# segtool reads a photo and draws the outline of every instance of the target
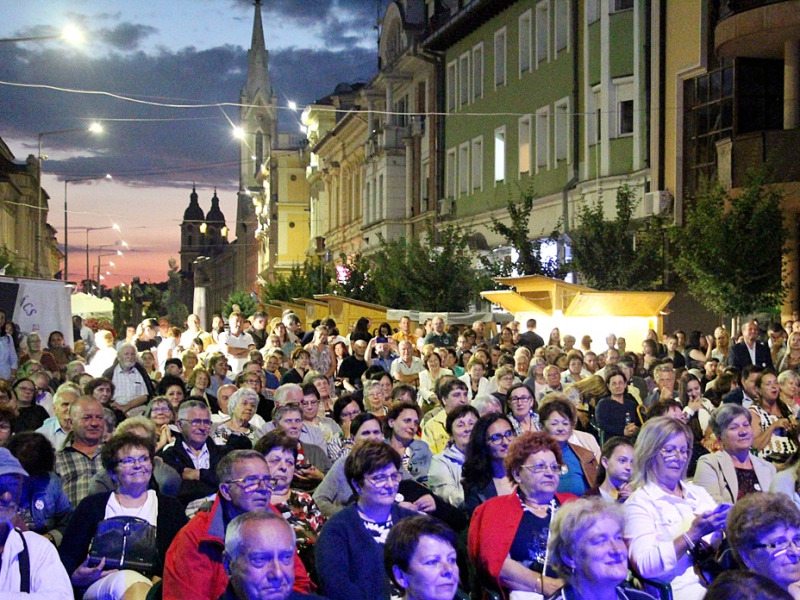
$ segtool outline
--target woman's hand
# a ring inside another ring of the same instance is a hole
[[[699,411],[702,406],[702,397],[698,397],[697,399],[691,400],[687,403],[687,407],[693,411],[693,415]]]
[[[170,443],[174,442],[174,438],[170,429],[168,425],[164,423],[161,427],[156,447],[156,452],[160,451],[163,447]]]
[[[634,423],[630,423],[625,426],[624,431],[624,436],[629,437],[633,436],[634,435],[638,432],[639,427]]]
[[[548,597],[555,593],[559,590],[564,586],[564,581],[560,579],[544,576],[543,575],[541,579],[542,583],[542,594],[546,597]]]
[[[625,500],[629,497],[632,492],[633,491],[629,482],[624,482],[618,489],[618,494],[620,499]]]
[[[435,501],[432,495],[426,494],[415,501],[412,505],[414,510],[420,511],[426,513],[431,513],[436,510],[436,506]]]
[[[116,569],[103,573],[103,569],[105,565],[105,556],[97,566],[93,567],[88,566],[89,558],[88,554],[85,560],[73,573],[71,577],[72,584],[76,587],[87,587],[104,576],[116,572]]]
[[[696,544],[704,537],[709,534],[724,528],[726,524],[726,520],[731,507],[729,504],[721,504],[716,509],[695,516],[690,528],[686,533],[691,540]]]

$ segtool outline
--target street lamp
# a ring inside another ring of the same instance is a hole
[[[70,44],[77,45],[85,42],[85,37],[82,31],[73,25],[66,25],[60,34],[21,37],[17,38],[6,38],[0,39],[0,43],[15,43],[33,41],[41,41],[55,39],[62,39]]]
[[[41,275],[40,255],[42,234],[42,164],[42,142],[44,137],[48,136],[72,133],[100,133],[104,130],[99,123],[96,122],[91,124],[88,128],[75,128],[42,132],[38,133],[37,176],[37,208],[40,212],[37,219],[37,237],[35,245],[35,268],[37,275]]]
[[[98,254],[97,259],[97,294],[100,298],[101,262],[101,258],[108,256],[121,256],[124,254],[119,249],[114,252],[108,252],[104,253],[102,252]],[[113,262],[109,262],[108,265],[115,266]],[[98,248],[103,248],[103,245]]]
[[[85,250],[86,254],[86,280],[88,281],[90,277],[89,256],[89,232],[92,231],[112,229],[119,232],[120,228],[118,224],[100,227],[89,227],[79,226],[73,227],[70,229],[85,230],[86,232],[86,246]],[[122,246],[127,247],[127,243],[125,241],[118,243]]]
[[[67,196],[68,187],[68,183],[87,181],[101,179],[111,180],[112,178],[111,174],[107,174],[103,176],[96,176],[77,178],[65,179],[64,182],[64,270],[63,279],[65,282],[69,280],[68,273],[68,194]],[[87,230],[87,239],[88,237],[88,228]],[[87,247],[88,245],[88,238],[87,240]]]

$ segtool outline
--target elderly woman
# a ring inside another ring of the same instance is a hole
[[[86,600],[101,599],[144,598],[152,584],[152,577],[160,577],[163,569],[163,559],[170,544],[180,528],[187,522],[182,505],[173,497],[161,495],[149,487],[153,468],[154,448],[150,441],[129,432],[112,438],[104,446],[101,456],[104,467],[117,485],[117,491],[88,496],[80,502],[67,527],[59,550],[62,561],[80,597]],[[129,569],[113,569],[106,571],[105,557],[98,565],[89,565],[89,551],[98,525],[108,517],[137,517],[146,521],[155,528],[155,562],[151,570],[141,572]]]
[[[568,366],[567,370],[561,373],[561,381],[563,385],[575,383],[584,378],[584,362],[580,351],[572,350],[568,354]]]
[[[175,441],[174,434],[181,431],[176,424],[177,414],[167,398],[162,396],[157,396],[151,400],[146,409],[145,416],[153,423],[158,440],[156,444],[156,451],[158,452],[165,446]]]
[[[442,364],[442,360],[438,354],[433,351],[423,356],[423,364],[426,368],[419,373],[419,395],[423,402],[423,410],[428,410],[432,406],[438,405],[436,394],[437,383],[442,376],[454,374],[450,369],[443,368]]]
[[[350,430],[350,426],[354,417],[363,412],[363,406],[360,399],[353,395],[347,394],[338,398],[334,404],[332,414],[332,420],[339,425],[340,429],[339,433],[327,442],[326,451],[329,458],[333,461],[337,460],[344,452],[344,448],[352,444],[352,438]]]
[[[353,495],[353,491],[346,478],[344,468],[346,459],[354,444],[367,440],[376,441],[383,441],[382,425],[380,420],[373,414],[366,412],[358,414],[351,419],[350,430],[353,444],[349,444],[344,447],[341,455],[333,464],[321,483],[314,492],[313,497],[323,514],[328,517],[342,510],[349,502]]]
[[[250,388],[242,387],[232,394],[228,401],[228,413],[232,418],[218,424],[210,436],[217,445],[226,445],[231,437],[238,436],[240,440],[246,438],[251,444],[255,443],[260,436],[260,431],[250,423],[256,414],[259,402],[259,395]],[[245,448],[249,444],[236,444],[240,448]]]
[[[795,598],[800,597],[800,511],[785,495],[765,493],[747,496],[735,505],[728,516],[727,527],[727,536],[734,554],[743,567],[760,574],[766,575]]]
[[[627,380],[623,372],[615,366],[606,367],[605,380],[611,395],[600,400],[597,405],[595,414],[597,425],[606,437],[619,436],[633,437],[639,429],[641,422],[638,416],[637,403],[627,391]]]
[[[479,418],[478,412],[473,406],[463,405],[455,408],[447,417],[445,425],[447,431],[451,438],[444,451],[433,456],[428,477],[428,485],[434,493],[457,508],[461,508],[464,504],[464,491],[461,483],[462,469],[466,456],[467,449],[473,429]]]
[[[759,374],[756,380],[758,399],[750,408],[751,414],[751,424],[755,433],[755,437],[752,445],[760,457],[773,462],[783,463],[794,453],[797,448],[793,431],[795,423],[790,410],[780,399],[780,387],[775,373],[770,369],[766,369]]]
[[[599,498],[584,498],[568,504],[559,510],[552,519],[548,551],[553,569],[565,583],[563,589],[550,597],[554,600],[581,600],[590,598],[594,600],[652,600],[652,596],[642,591],[620,587],[628,574],[627,550],[622,533],[625,524],[623,508],[618,505],[606,502]]]
[[[484,586],[498,590],[521,591],[547,596],[559,589],[563,584],[551,567],[547,550],[550,523],[554,514],[564,502],[575,498],[569,494],[557,494],[562,464],[561,450],[557,442],[544,432],[522,434],[511,443],[504,464],[509,480],[516,488],[512,493],[487,500],[473,512],[468,534],[468,553]]]
[[[539,417],[544,429],[559,445],[561,451],[563,468],[561,474],[558,489],[560,493],[570,493],[580,497],[596,485],[598,462],[593,452],[577,444],[569,442],[573,432],[573,427],[576,419],[575,408],[564,398],[558,398],[550,394],[542,404],[539,411]]]
[[[386,537],[393,526],[416,513],[396,505],[395,500],[401,478],[402,461],[400,455],[386,443],[378,441],[364,441],[355,446],[345,461],[345,477],[358,498],[356,503],[345,508],[330,519],[324,528],[317,543],[316,558],[322,594],[333,600],[389,600],[392,594],[389,580],[381,565]]]
[[[363,391],[364,407],[366,411],[383,420],[388,412],[386,405],[386,398],[383,387],[379,381],[371,380],[364,381]]]
[[[415,516],[403,520],[390,530],[384,549],[384,565],[393,584],[399,589],[403,590],[402,600],[453,600],[458,588],[459,576],[456,549],[457,541],[456,534],[439,520],[426,516]]]
[[[739,405],[731,403],[722,405],[712,413],[710,424],[715,436],[722,444],[722,450],[701,456],[698,462],[693,482],[707,490],[716,503],[733,504],[743,497],[754,492],[764,492],[769,490],[777,471],[774,465],[750,453],[753,440],[753,431],[748,410]]]
[[[778,383],[781,389],[780,396],[780,400],[788,406],[793,416],[797,418],[800,408],[800,376],[796,371],[790,370],[786,370],[779,373],[778,378]]]
[[[388,442],[401,456],[403,466],[412,476],[416,480],[422,483],[427,482],[432,456],[431,450],[426,442],[418,438],[419,424],[422,415],[421,410],[417,404],[412,402],[396,402],[389,410],[385,421],[384,430]]]
[[[42,341],[41,337],[38,333],[34,332],[26,336],[27,353],[20,356],[18,363],[20,367],[30,360],[38,361],[51,375],[58,375],[59,371],[59,366],[52,354],[48,351],[42,349]]]
[[[504,463],[511,442],[516,438],[516,434],[507,416],[496,413],[490,413],[480,418],[475,424],[468,444],[462,469],[462,486],[464,490],[464,509],[470,515],[480,504],[493,497],[509,494],[513,491],[513,483],[509,481]]]
[[[625,504],[626,521],[625,535],[632,567],[643,578],[670,583],[675,600],[702,600],[705,590],[693,568],[692,551],[702,539],[722,531],[730,505],[718,505],[705,489],[685,481],[693,441],[691,431],[681,420],[668,417],[657,417],[646,421],[635,442],[633,484],[635,489]]]
[[[458,378],[468,386],[470,400],[474,399],[477,395],[489,394],[489,380],[485,377],[486,365],[480,358],[473,357],[469,360],[466,373]]]
[[[540,430],[540,421],[539,417],[535,411],[536,405],[532,392],[527,386],[521,383],[517,383],[511,386],[506,396],[506,405],[508,408],[508,415],[509,419],[512,424],[517,435],[527,432],[531,432]]]
[[[41,534],[58,547],[60,543],[73,509],[70,502],[62,487],[61,480],[54,472],[55,460],[55,452],[53,446],[41,433],[23,432],[14,436],[5,447],[18,459],[30,476],[24,481],[19,507],[19,515],[24,521],[28,530]]]
[[[29,378],[23,378],[14,382],[13,387],[17,402],[17,411],[18,415],[15,426],[15,432],[35,430],[42,426],[45,420],[50,416],[46,410],[35,402],[36,390],[36,386],[33,380]]]
[[[297,444],[280,430],[273,430],[258,440],[254,449],[265,456],[273,486],[270,499],[271,506],[285,518],[295,531],[298,554],[313,580],[317,580],[314,559],[314,548],[325,519],[310,494],[291,489],[297,456]]]
[[[294,487],[308,491],[314,490],[321,481],[331,465],[323,447],[310,443],[301,442],[300,438],[305,428],[302,418],[302,409],[298,403],[289,402],[283,405],[276,406],[273,412],[272,428],[265,429],[281,429],[291,438],[296,441],[298,448],[298,458],[295,468]]]
[[[196,368],[191,371],[186,371],[189,375],[185,385],[188,392],[188,396],[192,396],[201,398],[205,400],[211,412],[215,413],[219,412],[219,408],[216,396],[212,394],[210,389],[211,383],[211,375],[206,369],[200,368]]]

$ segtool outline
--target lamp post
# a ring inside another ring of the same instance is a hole
[[[101,258],[108,256],[123,256],[122,251],[118,250],[114,252],[99,253],[97,257],[97,294],[99,298],[101,291],[100,282]],[[110,262],[109,265],[114,266],[113,262]],[[100,246],[101,250],[104,246]]]
[[[68,281],[68,225],[68,183],[87,181],[101,179],[111,180],[112,176],[109,174],[102,176],[97,176],[66,179],[64,181],[64,268],[63,281]],[[87,229],[87,238],[88,236],[88,227]]]
[[[37,229],[36,242],[34,246],[34,262],[37,275],[41,275],[40,257],[42,233],[42,169],[42,144],[44,136],[48,136],[72,133],[99,133],[103,131],[102,126],[98,123],[93,123],[87,128],[75,128],[42,132],[38,133],[37,174],[37,209],[39,212],[37,219]]]
[[[119,225],[115,224],[109,226],[97,227],[89,227],[79,226],[73,227],[70,229],[78,230],[82,230],[86,232],[85,252],[86,260],[86,280],[90,280],[89,251],[89,232],[94,231],[112,229],[116,231],[120,231]],[[127,243],[121,241],[121,245],[127,247]]]

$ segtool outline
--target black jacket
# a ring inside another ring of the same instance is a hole
[[[216,475],[216,468],[222,458],[231,450],[236,448],[229,445],[221,446],[216,444],[210,436],[205,442],[209,452],[210,469],[200,469],[200,475],[199,480],[190,480],[182,479],[180,489],[177,497],[184,506],[188,505],[191,501],[199,499],[217,492],[218,482]],[[181,434],[175,434],[175,443],[163,448],[159,454],[166,464],[182,474],[184,469],[195,469],[194,464],[183,445]],[[231,440],[242,437],[247,443],[248,448],[251,447],[248,439],[243,436],[231,436]]]
[[[144,380],[145,385],[147,389],[147,394],[149,399],[152,399],[156,394],[155,386],[153,381],[149,376],[142,365],[137,362],[133,367],[141,375]],[[103,377],[113,381],[113,373],[119,363],[116,358],[114,362],[103,374]]]

